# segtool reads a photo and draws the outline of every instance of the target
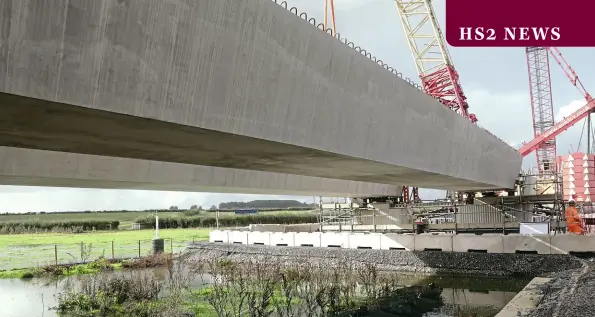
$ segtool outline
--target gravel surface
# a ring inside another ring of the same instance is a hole
[[[595,263],[592,259],[582,261],[582,268],[549,274],[552,280],[541,287],[544,296],[536,309],[529,314],[528,317],[588,317],[595,316]]]
[[[504,276],[519,275],[542,276],[552,272],[558,272],[562,269],[580,269],[584,266],[581,261],[574,257],[566,255],[503,254],[479,253],[465,253],[430,251],[421,252],[415,251],[375,250],[301,247],[279,247],[201,242],[190,245],[187,249],[195,260],[227,258],[236,262],[249,261],[262,261],[282,263],[295,263],[312,262],[331,267],[341,263],[349,262],[362,263],[376,263],[379,270],[389,270],[411,272],[428,273],[473,274],[485,276]]]

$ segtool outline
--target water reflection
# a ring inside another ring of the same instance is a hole
[[[497,279],[425,276],[407,274],[399,276],[399,284],[406,286],[422,286],[435,285],[442,299],[443,305],[431,312],[425,313],[425,317],[492,317],[512,299],[529,281],[520,279]],[[0,280],[0,308],[2,317],[58,317],[54,312],[47,309],[57,305],[56,294],[62,290],[66,283],[77,283],[83,276],[51,280],[41,279],[27,280],[10,279]],[[149,272],[161,280],[166,280],[168,275],[167,269],[161,268],[146,270],[140,270],[133,272],[115,272],[111,274],[141,274]],[[203,276],[192,281],[192,286],[197,289],[208,282],[208,276]],[[394,316],[379,312],[367,316]],[[420,316],[414,314],[410,316]]]

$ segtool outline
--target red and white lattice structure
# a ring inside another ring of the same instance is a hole
[[[396,5],[414,61],[423,91],[436,99],[446,106],[474,123],[478,121],[476,115],[469,112],[469,105],[459,80],[459,76],[453,64],[443,35],[432,6],[429,0],[395,0]],[[414,187],[412,191],[414,201],[419,200],[418,188]],[[403,187],[403,193],[409,194],[408,187]]]
[[[533,122],[534,138],[538,138],[542,134],[554,126],[554,113],[552,97],[548,49],[545,47],[526,47],[526,54],[528,69]],[[542,177],[550,177],[555,175],[556,149],[556,141],[554,137],[536,146],[535,151],[536,151],[538,175]]]
[[[592,112],[595,110],[595,101],[587,91],[574,70],[566,60],[558,49],[554,47],[547,47],[543,48],[534,48],[539,49],[547,50],[550,56],[557,62],[570,81],[572,85],[576,87],[586,100],[586,104],[571,114],[559,121],[553,124],[550,128],[546,129],[540,133],[536,133],[535,138],[529,142],[526,143],[518,150],[522,156],[526,156],[532,152],[541,148],[543,148],[543,144],[555,139],[560,134],[581,120],[587,117]],[[541,72],[545,72],[545,68],[541,67]],[[549,65],[546,70],[549,72]],[[537,115],[541,114],[538,110]],[[534,116],[536,113],[534,110]]]
[[[563,199],[566,200],[574,200],[578,202],[591,202],[595,201],[595,154],[577,153],[573,153],[559,158],[559,170],[562,177]]]
[[[396,4],[409,46],[425,93],[437,99],[447,107],[473,122],[477,122],[477,117],[468,110],[469,106],[460,83],[458,74],[450,57],[445,40],[432,7],[430,0],[395,0]]]

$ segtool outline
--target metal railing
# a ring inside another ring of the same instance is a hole
[[[401,229],[412,229],[417,219],[422,218],[430,225],[454,224],[461,227],[468,227],[488,225],[484,227],[507,227],[514,223],[543,221],[550,218],[549,217],[518,209],[511,206],[501,205],[476,204],[470,205],[446,205],[442,203],[424,204],[397,205],[393,208],[383,210],[374,208],[343,210],[325,210],[321,219],[322,230],[355,231],[365,231]],[[453,226],[445,226],[448,228]]]

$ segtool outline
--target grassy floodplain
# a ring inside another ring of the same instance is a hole
[[[137,257],[139,253],[139,240],[140,242],[141,257],[151,253],[151,241],[155,236],[155,230],[148,230],[135,230],[103,231],[73,234],[49,233],[33,234],[0,235],[0,270],[40,266],[51,264],[55,264],[56,250],[59,263],[65,263],[82,262],[96,259],[102,256],[108,258],[112,258],[112,241],[113,243],[114,257],[118,258]],[[160,237],[166,239],[166,251],[170,252],[172,248],[174,252],[183,250],[187,244],[193,241],[200,241],[207,240],[211,229],[201,228],[191,229],[166,229],[159,232]]]
[[[76,232],[72,231],[42,232],[19,232],[0,235],[0,270],[7,270],[59,264],[88,262],[101,257],[109,259],[116,258],[120,259],[145,256],[151,252],[151,241],[155,236],[155,229],[131,230],[131,223],[140,222],[146,229],[154,226],[154,211],[125,211],[123,212],[90,212],[19,214],[8,214],[0,215],[0,224],[36,222],[44,224],[49,223],[76,221],[81,222],[89,221],[120,222],[118,230]],[[206,240],[215,223],[214,218],[217,213],[204,211],[164,212],[158,212],[161,224],[160,237],[165,239],[165,251],[174,253],[183,250],[189,242]],[[232,212],[220,212],[221,226],[240,226],[252,223],[297,223],[311,220],[313,215],[307,211],[275,210],[259,212],[255,215],[237,215]]]

